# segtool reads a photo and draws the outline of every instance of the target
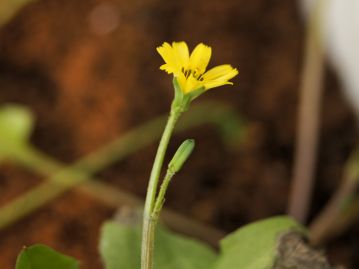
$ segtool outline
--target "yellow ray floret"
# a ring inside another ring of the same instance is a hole
[[[238,74],[237,69],[228,64],[217,66],[205,72],[208,64],[210,60],[212,51],[210,47],[202,43],[198,44],[190,55],[188,47],[185,42],[173,42],[171,46],[170,44],[166,42],[161,46],[156,49],[166,63],[162,65],[161,64],[160,69],[165,71],[170,74],[172,74],[176,77],[181,88],[184,93],[188,93],[202,87],[206,90],[212,88],[221,86],[227,84],[234,84],[228,81]]]

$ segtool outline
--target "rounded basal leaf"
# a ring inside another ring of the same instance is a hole
[[[16,265],[16,269],[79,269],[78,262],[74,259],[59,253],[48,247],[43,245],[33,245],[33,246],[25,248],[22,250],[17,259]]]
[[[33,116],[30,110],[23,106],[19,105],[9,105],[11,104],[0,107],[0,155],[5,155],[10,154],[14,151],[23,146],[27,143],[33,128]]]
[[[276,217],[252,223],[241,228],[227,236],[226,238],[221,241],[221,253],[214,269],[272,269],[278,256],[278,251],[277,249],[281,236],[289,232],[295,231],[301,234],[305,234],[304,228],[298,223],[289,217],[283,216],[279,217]]]
[[[197,241],[171,232],[163,227],[159,226],[156,231],[155,249],[154,253],[155,264],[154,268],[159,269],[212,269],[217,255],[207,246]],[[134,225],[122,224],[115,222],[108,222],[103,225],[102,229],[100,245],[100,252],[106,269],[136,269],[140,268],[141,252],[141,229],[139,225]]]

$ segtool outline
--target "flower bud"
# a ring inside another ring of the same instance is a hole
[[[168,166],[168,170],[173,173],[177,173],[182,167],[185,162],[189,157],[191,154],[193,150],[195,145],[195,141],[192,139],[187,139],[180,145],[173,157]]]

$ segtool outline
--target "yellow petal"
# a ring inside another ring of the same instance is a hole
[[[184,42],[173,42],[172,45],[173,50],[176,56],[177,60],[182,68],[183,67],[185,71],[188,67],[189,59],[189,52],[187,44]]]
[[[203,75],[203,81],[206,89],[208,89],[220,86],[227,84],[232,84],[234,83],[228,81],[238,74],[238,70],[229,65],[221,65],[213,68],[208,71],[204,74]]]
[[[165,42],[164,42],[162,46],[157,47],[157,50],[158,52],[166,63],[166,64],[170,64],[174,62],[175,59],[174,58],[173,49],[169,43]]]
[[[220,65],[213,68],[208,71],[204,74],[203,75],[204,80],[208,80],[225,79],[229,80],[230,79],[237,75],[238,73],[237,69],[233,68],[231,65],[225,64],[227,65]]]
[[[176,77],[178,82],[180,86],[182,91],[185,92],[186,82],[186,78],[184,74],[182,73],[178,74]]]
[[[192,74],[186,78],[185,75],[182,73],[177,76],[176,77],[181,89],[185,94],[197,89],[203,86],[203,84],[202,82],[197,80]]]
[[[200,81],[198,81],[192,74],[187,78],[186,83],[184,90],[185,93],[188,93],[192,91],[200,88],[204,84]]]
[[[189,65],[188,69],[195,71],[197,75],[199,75],[203,74],[206,69],[208,64],[211,57],[211,47],[207,46],[202,43],[199,43],[195,48],[191,54],[189,61]]]
[[[160,69],[165,71],[169,74],[173,73],[177,70],[175,69],[171,66],[167,64],[164,64],[160,66]]]
[[[164,70],[169,73],[174,73],[178,72],[178,69],[180,69],[178,58],[176,55],[176,53],[170,44],[166,42],[164,42],[162,46],[158,47],[157,48],[158,53],[159,53],[165,62],[166,63],[159,68],[162,70]]]
[[[206,90],[218,87],[225,85],[233,85],[233,83],[232,82],[224,81],[209,81],[211,82],[206,82],[204,83],[204,87]]]

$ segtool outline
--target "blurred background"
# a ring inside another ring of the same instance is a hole
[[[69,164],[101,147],[135,127],[168,111],[173,94],[170,76],[159,70],[162,60],[155,49],[165,41],[186,41],[191,49],[200,42],[210,45],[214,51],[210,66],[228,63],[239,69],[239,76],[234,79],[234,85],[209,91],[194,102],[213,100],[231,105],[245,123],[236,143],[227,143],[213,125],[205,124],[175,135],[169,149],[170,153],[174,152],[180,142],[187,138],[196,139],[196,149],[191,159],[173,181],[167,196],[166,206],[181,214],[225,232],[231,232],[240,226],[255,220],[286,213],[294,160],[300,84],[305,46],[305,21],[298,1],[260,0],[189,1],[139,0],[33,0],[2,24],[0,31],[0,104],[17,103],[28,106],[36,116],[36,125],[30,141],[49,156]],[[81,260],[83,268],[98,269],[101,265],[97,251],[99,228],[102,222],[113,215],[114,210],[91,197],[75,190],[71,190],[10,227],[0,231],[0,268],[14,268],[16,255],[24,245],[42,242]],[[320,131],[313,202],[310,207],[309,222],[318,214],[340,183],[344,165],[356,144],[357,128],[352,108],[347,103],[335,71],[326,63],[320,122]],[[157,146],[155,142],[97,174],[111,185],[144,198],[149,174]],[[36,173],[9,162],[3,162],[0,168],[0,206],[45,180]],[[332,263],[345,265],[349,268],[358,268],[359,230],[356,224],[339,236],[327,242],[325,249]],[[0,4],[1,13],[5,14],[6,4]]]

